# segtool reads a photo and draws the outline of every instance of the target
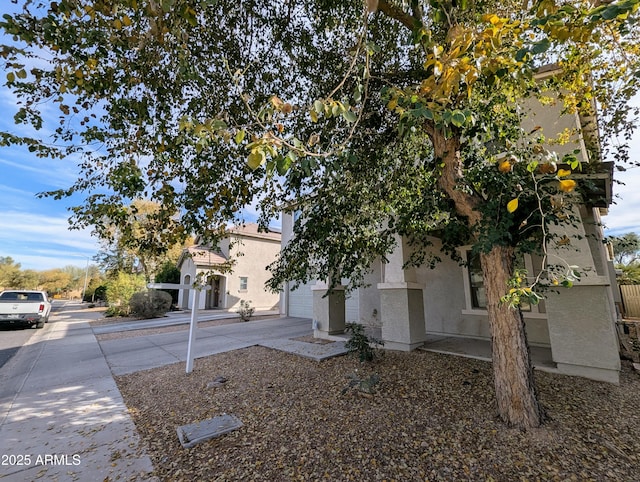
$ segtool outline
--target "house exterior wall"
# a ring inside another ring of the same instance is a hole
[[[266,267],[275,260],[280,250],[280,241],[254,237],[240,236],[233,239],[230,251],[230,258],[235,259],[236,263],[232,273],[226,275],[226,309],[235,309],[239,307],[241,299],[249,301],[256,310],[278,310],[280,295],[276,293],[271,293],[265,289],[265,284],[271,276]],[[240,281],[243,277],[247,278],[247,290],[242,290]]]
[[[562,290],[559,295],[547,297],[547,310],[549,314],[549,329],[553,358],[561,372],[617,383],[619,378],[620,363],[617,338],[615,330],[616,315],[613,292],[615,281],[611,279],[604,245],[598,209],[574,208],[573,215],[581,219],[581,223],[562,229],[571,240],[571,246],[560,248],[554,245],[549,246],[550,254],[557,259],[562,259],[566,264],[579,266],[584,272],[571,289]]]
[[[358,300],[359,304],[359,317],[357,321],[363,324],[371,326],[380,327],[382,323],[380,296],[377,288],[377,284],[383,281],[382,265],[381,261],[376,261],[372,267],[372,272],[367,275],[364,281],[367,286],[358,290],[359,294]]]
[[[235,259],[236,263],[231,272],[217,275],[218,282],[212,281],[212,290],[200,296],[199,303],[199,309],[209,309],[214,307],[214,287],[219,287],[217,308],[229,311],[235,311],[239,308],[241,300],[249,301],[252,307],[259,311],[279,309],[280,295],[266,291],[265,284],[270,275],[266,268],[276,257],[280,250],[280,241],[253,236],[239,235],[233,235],[233,239],[227,238],[222,239],[218,247],[223,254],[229,259]],[[181,273],[181,282],[193,283],[198,273],[208,273],[212,270],[207,266],[197,266],[192,258],[185,256],[180,267]],[[193,290],[180,290],[178,300],[178,306],[191,308],[194,299]],[[247,280],[247,289],[241,289],[241,280],[244,276]],[[187,296],[189,301],[185,303]]]
[[[585,276],[572,289],[560,289],[558,293],[548,293],[547,298],[530,312],[523,312],[529,344],[536,346],[550,347],[559,372],[616,383],[620,366],[615,335],[615,311],[612,287],[597,209],[581,208],[574,213],[582,222],[566,234],[574,240],[571,247],[554,252],[570,265],[575,264],[587,270]],[[382,326],[385,348],[410,349],[421,344],[423,334],[491,339],[491,334],[486,310],[471,307],[468,274],[465,268],[449,258],[442,256],[442,261],[433,269],[426,267],[411,269],[409,274],[398,269],[407,253],[402,251],[389,259],[392,264],[374,263],[365,283],[370,286],[357,290],[358,322],[369,325]],[[526,259],[529,272],[539,272],[542,261],[534,256]],[[315,304],[321,303],[322,295],[317,290],[308,290],[308,301],[315,297]],[[283,239],[291,239],[284,226],[291,226],[286,214],[283,218]],[[433,238],[433,249],[439,252],[439,240]],[[352,321],[347,308],[347,303],[343,306],[347,321]],[[423,320],[424,331],[415,325],[415,320]],[[323,320],[331,315],[323,312]]]
[[[189,284],[193,283],[197,272],[195,264],[191,258],[185,258],[180,267],[181,274],[180,277],[180,283]],[[178,297],[178,306],[184,309],[191,308],[193,301],[193,290],[186,290],[179,290]],[[201,300],[203,304],[205,300]]]
[[[424,286],[425,319],[427,335],[460,336],[487,339],[491,338],[489,322],[485,309],[473,309],[470,302],[470,291],[467,270],[457,262],[446,256],[441,256],[442,260],[434,269],[423,267],[416,270],[418,284]],[[533,313],[524,312],[524,316],[528,339],[532,345],[549,346],[550,341],[547,326],[547,315],[537,311]],[[438,239],[432,238],[433,249],[439,251],[441,243]]]

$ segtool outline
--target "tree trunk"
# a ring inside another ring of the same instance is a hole
[[[521,312],[500,304],[500,299],[507,291],[508,281],[512,275],[514,248],[494,245],[489,253],[480,253],[487,303],[487,308],[492,334],[492,351],[495,391],[498,413],[505,423],[524,429],[541,426],[544,416],[542,409],[538,403],[528,345]],[[432,126],[426,125],[425,129],[432,139],[436,158],[442,161],[442,170],[439,184],[454,203],[457,213],[466,217],[471,226],[478,226],[482,221],[481,214],[477,207],[484,201],[463,186],[460,181],[463,177],[462,161],[460,155],[460,139],[454,135],[449,137]]]
[[[492,355],[496,401],[499,415],[505,423],[524,429],[540,426],[544,418],[544,412],[537,399],[534,377],[522,314],[520,310],[513,309],[500,303],[500,298],[506,293],[507,283],[513,271],[514,248],[495,245],[489,253],[480,254],[487,301],[487,307],[492,337]]]

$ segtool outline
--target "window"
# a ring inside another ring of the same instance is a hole
[[[468,272],[471,296],[471,307],[478,309],[486,309],[487,305],[481,265],[479,255],[473,255],[471,251],[467,251]]]
[[[473,310],[483,310],[487,308],[487,302],[481,267],[480,256],[477,254],[472,254],[471,250],[466,250],[467,265],[466,269],[468,281],[467,300],[467,308]],[[516,258],[514,267],[517,269],[526,269],[530,273],[533,271],[529,255],[527,260],[523,254]],[[519,308],[524,312],[532,312],[532,306],[528,303],[522,302]]]
[[[240,277],[240,285],[239,290],[242,291],[247,291],[248,287],[248,277]]]

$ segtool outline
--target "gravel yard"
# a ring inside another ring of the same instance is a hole
[[[199,359],[192,374],[184,374],[184,362],[115,378],[161,479],[167,481],[259,480],[268,481],[307,480],[404,481],[431,480],[555,480],[638,481],[640,470],[640,376],[624,361],[619,386],[582,379],[537,372],[539,396],[550,418],[543,428],[526,432],[508,428],[496,420],[490,363],[421,351],[409,353],[388,352],[374,365],[361,365],[355,358],[341,357],[318,362],[261,347],[253,347]],[[236,415],[245,425],[238,430],[188,449],[181,448],[175,428],[225,413]],[[353,377],[367,381],[373,373],[381,379],[370,394],[348,386]],[[221,387],[207,388],[207,384],[220,375],[229,380]]]

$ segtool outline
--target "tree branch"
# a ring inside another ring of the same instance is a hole
[[[411,30],[421,23],[419,18],[408,14],[392,4],[386,0],[379,0],[378,5],[378,10],[387,16],[394,19],[398,21],[406,27]]]

